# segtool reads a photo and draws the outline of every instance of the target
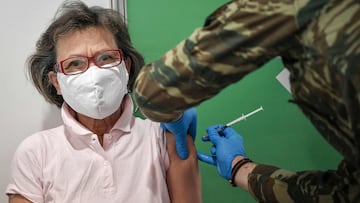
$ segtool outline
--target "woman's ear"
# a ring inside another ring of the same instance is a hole
[[[53,72],[55,71],[51,71],[48,73],[48,77],[52,85],[56,88],[58,96],[59,95],[61,95],[61,91],[60,86],[57,79],[57,73]]]

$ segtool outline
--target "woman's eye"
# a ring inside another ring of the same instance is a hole
[[[97,56],[96,59],[96,63],[100,66],[101,66],[114,63],[119,61],[119,57],[120,58],[118,53],[117,52],[109,51],[104,53],[103,53]]]
[[[86,61],[79,59],[71,59],[73,60],[68,60],[64,62],[64,69],[80,69],[87,66],[84,65],[86,65]]]
[[[79,61],[72,61],[69,65],[70,69],[72,67],[76,67],[80,66],[81,62]]]
[[[112,56],[108,54],[104,54],[99,56],[97,61],[101,62],[112,61],[113,60],[113,56]]]

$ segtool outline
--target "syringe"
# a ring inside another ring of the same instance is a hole
[[[249,113],[244,115],[245,114],[241,114],[243,115],[230,122],[220,128],[217,129],[218,132],[220,132],[224,130],[224,129],[233,125],[234,124],[246,119],[248,117],[264,109],[263,108],[262,106],[257,109]],[[208,136],[207,134],[202,137],[206,138],[208,137]]]

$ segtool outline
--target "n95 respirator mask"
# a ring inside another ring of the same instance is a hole
[[[84,73],[73,75],[65,75],[61,73],[56,74],[61,89],[61,93],[66,103],[75,111],[86,116],[96,119],[102,119],[109,116],[119,108],[124,97],[128,92],[127,87],[129,76],[126,69],[124,60],[119,66],[106,69],[95,66],[91,66]]]

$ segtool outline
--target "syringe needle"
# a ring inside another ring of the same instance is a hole
[[[219,132],[223,131],[226,127],[229,127],[233,125],[234,124],[246,119],[248,117],[264,109],[263,108],[261,105],[259,108],[247,114],[246,115],[242,114],[243,115],[230,122],[220,128],[217,129],[218,133]],[[208,135],[207,134],[203,136],[204,139],[208,138]]]
[[[246,119],[248,117],[264,109],[263,108],[262,106],[257,109],[245,115],[243,115],[236,119],[232,121],[225,125],[227,127],[228,127],[236,123]]]

